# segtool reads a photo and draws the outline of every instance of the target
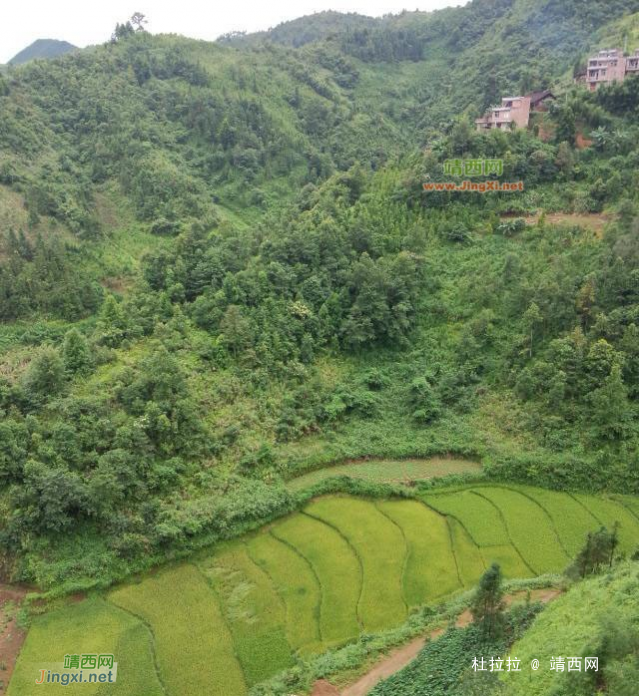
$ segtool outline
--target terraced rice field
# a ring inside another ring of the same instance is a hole
[[[378,483],[403,483],[462,473],[480,473],[482,468],[480,463],[464,459],[448,457],[429,457],[413,459],[376,459],[349,462],[323,468],[294,478],[286,484],[289,489],[295,491],[310,487],[327,479],[342,476]]]
[[[313,501],[305,509],[254,534],[116,588],[106,593],[34,619],[8,691],[9,696],[39,694],[35,681],[44,663],[62,663],[65,653],[114,653],[119,664],[117,683],[108,687],[98,684],[48,685],[48,693],[100,695],[107,693],[131,696],[245,696],[252,686],[295,664],[296,654],[309,655],[352,640],[361,633],[377,631],[403,623],[412,607],[439,600],[473,586],[490,562],[499,561],[507,577],[526,577],[563,570],[580,548],[587,532],[618,521],[621,550],[633,550],[639,543],[639,500],[626,496],[598,497],[565,494],[521,486],[476,485],[427,493],[422,500],[372,501],[343,496],[327,496]]]

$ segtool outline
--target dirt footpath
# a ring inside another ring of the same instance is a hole
[[[412,662],[424,646],[428,640],[434,640],[443,634],[444,629],[440,628],[433,631],[426,637],[417,638],[401,648],[395,650],[381,660],[353,684],[341,690],[325,680],[321,680],[315,683],[311,696],[366,696],[381,681],[391,676],[405,667]],[[550,588],[548,589],[530,591],[531,601],[550,602],[561,594],[560,590]],[[466,627],[472,620],[470,611],[466,610],[457,618],[456,627]],[[525,599],[527,592],[518,592],[506,597],[505,600],[508,606],[515,601]]]
[[[16,660],[27,633],[17,625],[17,612],[27,592],[23,589],[0,584],[0,694],[6,693]]]
[[[381,681],[389,677],[400,670],[414,660],[426,643],[426,638],[418,638],[400,649],[393,651],[387,658],[380,662],[372,669],[354,684],[348,687],[341,692],[341,696],[358,696],[367,694]]]

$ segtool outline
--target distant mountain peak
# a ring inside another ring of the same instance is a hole
[[[69,42],[53,39],[38,39],[14,56],[8,64],[17,65],[23,64],[34,59],[48,59],[57,57],[66,54],[78,48]]]

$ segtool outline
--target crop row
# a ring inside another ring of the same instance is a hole
[[[619,496],[609,498],[556,492],[523,486],[474,486],[452,492],[430,493],[424,497],[426,504],[460,524],[480,550],[485,563],[496,561],[500,563],[505,574],[510,577],[527,576],[549,572],[562,572],[584,544],[587,534],[604,525],[611,529],[617,523],[621,550],[631,552],[639,542],[639,506],[634,498]]]

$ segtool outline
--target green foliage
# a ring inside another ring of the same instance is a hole
[[[425,423],[432,421],[439,415],[441,408],[441,403],[437,394],[426,377],[420,377],[413,380],[410,386],[412,404],[415,409],[412,416],[418,421]]]
[[[58,240],[46,241],[39,235],[33,244],[22,231],[17,235],[10,229],[3,246],[11,262],[0,264],[0,317],[6,321],[38,314],[50,315],[70,320],[77,320],[96,310],[101,294],[95,283],[83,274],[78,274],[74,266],[83,252],[74,247],[66,248]]]
[[[526,229],[526,224],[525,219],[521,218],[514,218],[514,219],[505,221],[499,224],[496,231],[501,234],[505,236],[512,236],[518,233],[520,233]]]
[[[294,510],[296,498],[277,481],[324,464],[371,455],[389,458],[455,453],[479,460],[492,480],[525,483],[563,490],[639,492],[639,443],[635,425],[639,379],[639,316],[636,183],[636,79],[592,93],[570,87],[530,131],[476,133],[471,117],[506,93],[551,86],[591,42],[593,30],[637,5],[619,0],[603,3],[480,2],[434,14],[410,13],[383,18],[319,16],[260,35],[210,44],[134,30],[133,22],[121,25],[112,43],[8,71],[0,83],[0,349],[3,355],[0,388],[0,533],[18,578],[50,587],[98,584]],[[426,541],[443,556],[432,578],[421,578],[415,566],[404,584],[410,606],[437,587],[469,586],[494,559],[510,577],[562,566],[591,527],[591,514],[566,500],[568,522],[562,527],[556,498],[524,502],[516,494],[478,492],[435,495],[429,487],[424,500],[447,515],[448,541],[443,536],[442,517],[424,539],[408,541],[428,563]],[[527,183],[521,195],[423,194],[422,183],[440,179],[446,158],[502,158],[505,178]],[[636,526],[619,503],[588,498],[585,505],[610,525],[619,517],[622,550],[629,550]],[[539,524],[538,539],[517,520],[516,502]],[[457,582],[448,575],[451,548],[461,548]],[[574,139],[595,132],[593,147],[573,148]],[[353,613],[347,614],[339,640],[356,630]],[[361,484],[327,482],[327,491]]]
[[[65,365],[59,351],[52,347],[44,347],[33,359],[23,377],[22,385],[28,397],[36,404],[41,403],[50,397],[58,395],[63,389],[65,382]]]
[[[62,356],[65,368],[69,374],[84,374],[91,368],[93,361],[92,353],[87,340],[77,329],[72,329],[65,335],[62,350]]]
[[[555,134],[556,143],[567,143],[570,145],[574,145],[576,134],[576,130],[575,115],[570,105],[561,105],[557,107],[555,112],[556,116],[557,126]]]
[[[471,667],[473,659],[489,664],[490,659],[506,653],[509,643],[531,624],[541,608],[537,605],[526,605],[518,608],[514,608],[503,617],[502,630],[498,636],[488,637],[480,626],[474,625],[464,628],[450,628],[440,637],[427,643],[416,659],[406,668],[382,682],[371,691],[372,696],[404,696],[408,694],[428,693],[434,695],[477,696],[500,692],[497,674],[489,672],[474,672]],[[493,569],[490,569],[484,578],[492,577]]]
[[[525,664],[534,658],[540,661],[541,667],[533,680],[524,681],[516,674],[505,675],[506,693],[516,696],[589,695],[597,691],[600,680],[619,689],[618,694],[632,693],[633,687],[629,681],[633,678],[638,636],[636,619],[638,610],[636,588],[638,569],[637,564],[628,562],[618,566],[610,572],[575,584],[566,595],[553,602],[537,619],[530,630],[511,649]],[[549,671],[550,658],[558,655],[563,656],[598,657],[598,670],[578,673]]]
[[[611,533],[604,526],[594,532],[588,533],[586,542],[567,571],[568,576],[583,578],[601,572],[602,568],[611,568],[615,552],[619,544],[618,533],[618,525],[615,525]]]
[[[492,640],[500,636],[503,630],[504,611],[502,580],[501,570],[498,564],[493,563],[480,579],[475,595],[471,603],[471,611],[474,622],[485,639]]]
[[[126,335],[129,326],[129,322],[122,308],[113,295],[108,295],[105,300],[101,308],[100,315],[97,326],[99,341],[105,345],[112,348],[118,347]]]
[[[631,427],[632,411],[627,396],[628,392],[623,381],[620,365],[613,365],[609,375],[600,387],[594,390],[590,395],[593,411],[593,419],[598,435],[601,439],[610,439],[614,440],[623,439],[628,436],[629,428]]]
[[[430,642],[411,665],[374,688],[371,693],[375,696],[399,696],[410,693],[416,693],[417,688],[428,689],[428,693],[435,695],[457,693],[462,693],[459,689],[460,676],[470,666],[473,657],[492,656],[501,652],[503,644],[496,641],[493,647],[482,638],[480,631],[474,628],[460,629],[453,629],[448,630],[441,638]]]
[[[6,417],[0,424],[0,477],[5,481],[16,480],[20,478],[27,458],[29,432],[24,422],[20,422]]]

